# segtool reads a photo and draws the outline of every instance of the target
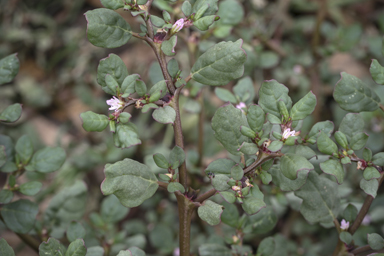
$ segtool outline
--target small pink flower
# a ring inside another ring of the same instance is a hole
[[[174,34],[178,32],[183,28],[184,24],[184,19],[182,18],[178,20],[173,24],[173,25],[171,29],[171,34]]]
[[[237,108],[243,111],[244,112],[243,108],[246,108],[246,104],[244,102],[240,102],[237,106],[236,104],[236,108]]]
[[[288,128],[284,130],[283,135],[282,135],[284,139],[286,139],[291,136],[295,136],[296,132],[294,129],[292,132],[290,128]]]
[[[342,229],[340,230],[348,230],[349,226],[349,222],[345,221],[345,220],[344,218],[341,222],[340,228]]]
[[[107,104],[110,105],[109,111],[110,110],[115,110],[115,112],[120,109],[124,106],[124,103],[114,96],[113,97],[112,99],[106,101]]]

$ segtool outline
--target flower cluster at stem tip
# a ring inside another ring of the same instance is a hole
[[[288,128],[284,130],[282,137],[285,139],[286,139],[291,136],[295,136],[296,132],[295,130],[290,131],[292,130],[289,128]]]

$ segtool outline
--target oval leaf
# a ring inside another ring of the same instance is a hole
[[[175,111],[172,107],[168,106],[164,106],[166,107],[156,109],[153,113],[152,116],[157,122],[165,124],[173,124],[175,120],[176,116],[176,112]]]
[[[201,219],[205,221],[210,225],[216,225],[220,224],[221,220],[221,215],[223,211],[223,206],[215,203],[213,201],[207,200],[206,200],[204,204],[198,208],[198,214]]]
[[[91,111],[86,111],[88,112],[81,113],[80,116],[82,120],[82,125],[84,129],[85,130],[89,132],[100,132],[104,130],[108,125],[109,124],[109,120],[107,116],[101,114],[97,114]]]
[[[34,203],[28,200],[23,199],[4,205],[1,210],[1,214],[7,227],[11,230],[15,232],[24,234],[29,232],[33,228],[35,221],[36,216],[38,212],[38,206]]]

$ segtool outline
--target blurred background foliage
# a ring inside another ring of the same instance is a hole
[[[88,133],[81,126],[80,113],[90,110],[107,115],[107,96],[96,83],[96,71],[99,60],[111,53],[119,54],[131,74],[138,73],[149,86],[163,79],[154,55],[148,46],[133,37],[126,46],[114,49],[101,49],[90,44],[86,38],[85,12],[102,6],[98,0],[29,0],[0,0],[0,58],[16,52],[20,61],[20,71],[14,81],[0,87],[0,110],[15,102],[23,103],[23,117],[14,125],[0,125],[0,133],[9,135],[15,140],[26,133],[32,138],[36,150],[44,145],[64,147],[68,157],[60,171],[46,175],[29,172],[22,177],[26,180],[38,180],[45,184],[35,200],[40,203],[39,220],[36,225],[43,235],[55,236],[65,242],[65,230],[72,220],[78,220],[86,230],[85,243],[87,247],[100,246],[110,249],[110,255],[116,255],[119,250],[134,246],[142,248],[150,255],[176,255],[178,225],[176,200],[173,195],[161,190],[139,207],[130,209],[123,208],[114,196],[104,197],[100,191],[104,165],[127,157],[146,163],[156,174],[162,171],[154,165],[152,154],[159,152],[166,155],[173,146],[173,128],[154,122],[150,113],[141,114],[132,107],[128,110],[139,129],[142,145],[122,150],[114,147],[110,132]],[[317,95],[318,105],[313,115],[305,120],[302,131],[306,132],[313,123],[331,119],[337,128],[346,112],[340,109],[332,97],[333,87],[340,78],[340,72],[345,71],[358,77],[371,86],[384,100],[384,87],[376,86],[369,74],[370,61],[374,58],[384,63],[381,47],[384,30],[384,1],[380,0],[238,0],[220,0],[218,15],[222,18],[206,32],[182,30],[176,50],[176,56],[185,77],[196,57],[216,42],[243,39],[248,58],[245,67],[244,82],[252,83],[257,100],[257,92],[263,80],[275,79],[289,88],[292,99],[297,100],[311,90]],[[268,207],[256,215],[244,218],[246,229],[236,230],[230,222],[243,214],[233,205],[226,205],[226,224],[212,227],[195,217],[192,226],[192,250],[196,255],[199,247],[202,256],[205,243],[221,245],[229,244],[236,245],[238,236],[244,236],[245,247],[239,250],[256,252],[257,246],[264,237],[274,235],[279,246],[287,249],[279,255],[330,255],[337,242],[337,233],[320,226],[308,224],[297,211],[299,203],[292,193],[285,194],[276,187],[261,185]],[[204,190],[210,187],[209,179],[204,175],[204,169],[213,160],[222,157],[232,158],[214,138],[210,121],[216,109],[225,103],[215,95],[214,90],[197,83],[189,83],[181,100],[183,129],[186,142],[187,161],[192,187]],[[384,195],[376,198],[370,210],[368,220],[353,237],[357,245],[366,245],[366,232],[384,233]],[[366,123],[366,130],[369,135],[368,147],[375,153],[384,149],[384,120],[381,112],[363,113]],[[360,174],[352,163],[347,181],[338,188],[346,208],[347,199],[357,207],[361,206],[364,196],[359,187]],[[168,10],[174,18],[181,17],[181,1],[154,0],[153,14],[161,16],[161,10]],[[16,255],[37,255],[1,225],[0,236],[5,238],[17,251]],[[135,31],[139,31],[140,20],[123,11],[119,11]],[[199,137],[203,143],[204,157],[199,160],[198,143]],[[231,91],[237,80],[223,87]],[[0,186],[5,182],[5,174],[0,172]],[[198,131],[198,123],[203,120],[203,133]],[[86,207],[64,207],[78,204]],[[187,48],[196,50],[194,55]]]

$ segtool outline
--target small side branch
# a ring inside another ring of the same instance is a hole
[[[214,189],[212,189],[197,197],[194,201],[200,203],[201,203],[209,198],[213,196],[218,192],[217,190],[213,188]]]

